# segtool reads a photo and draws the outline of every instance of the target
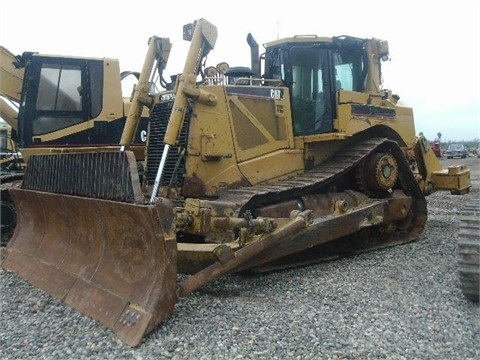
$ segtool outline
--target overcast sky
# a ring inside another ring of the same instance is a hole
[[[250,55],[246,37],[250,32],[260,45],[273,39],[301,34],[315,34],[321,36],[345,35],[382,38],[389,41],[391,61],[384,65],[384,87],[400,95],[401,101],[413,107],[417,133],[422,132],[432,141],[440,131],[444,140],[469,140],[480,137],[480,0],[418,0],[412,1],[381,0],[292,1],[248,0],[239,1],[91,0],[0,0],[0,44],[15,54],[30,51],[51,54],[119,58],[121,70],[140,70],[146,52],[148,38],[153,35],[170,38],[173,46],[166,72],[170,75],[181,72],[189,44],[182,39],[182,25],[203,17],[218,27],[218,38],[215,48],[208,57],[208,66],[224,61],[233,66],[250,66]]]

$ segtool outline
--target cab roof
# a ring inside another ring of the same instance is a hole
[[[313,42],[318,43],[331,43],[333,42],[333,38],[329,37],[320,37],[316,35],[296,35],[294,36],[275,40],[264,44],[264,47],[268,48],[269,47],[276,46],[287,43],[309,43]]]

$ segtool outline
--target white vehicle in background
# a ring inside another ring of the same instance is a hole
[[[447,159],[452,159],[456,157],[461,158],[465,158],[468,156],[468,152],[466,147],[462,144],[450,144],[446,152]]]

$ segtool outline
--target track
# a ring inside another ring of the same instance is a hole
[[[1,246],[5,246],[8,242],[13,234],[14,229],[16,224],[16,211],[15,206],[11,198],[9,193],[9,189],[17,184],[22,180],[23,176],[23,172],[8,172],[1,175],[0,179],[1,199]]]
[[[337,239],[316,249],[308,249],[308,254],[303,252],[290,257],[287,261],[281,260],[269,265],[273,268],[279,268],[289,267],[292,262],[296,266],[300,263],[307,263],[346,256],[372,249],[410,242],[417,239],[423,230],[427,217],[426,200],[415,179],[403,152],[396,143],[387,139],[371,139],[364,141],[359,141],[343,149],[326,162],[296,177],[280,181],[274,184],[234,189],[230,190],[218,200],[237,203],[237,216],[241,216],[245,211],[284,201],[314,193],[324,193],[334,191],[344,184],[347,177],[352,177],[352,172],[371,154],[378,151],[391,153],[395,156],[399,167],[399,185],[405,194],[413,199],[412,210],[407,219],[397,222],[395,232],[387,234],[380,227],[361,234],[357,233],[346,237]]]

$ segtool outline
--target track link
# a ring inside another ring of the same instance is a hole
[[[405,243],[416,240],[423,230],[427,217],[427,209],[425,197],[416,181],[402,150],[396,142],[382,138],[375,138],[354,143],[343,149],[327,161],[308,171],[295,177],[264,185],[230,190],[219,200],[237,203],[237,216],[241,216],[245,211],[315,193],[323,193],[335,190],[335,184],[358,166],[371,154],[378,151],[392,153],[398,162],[399,170],[399,184],[404,193],[412,198],[412,207],[408,219],[400,221],[396,226],[394,233],[385,234],[381,228],[374,230],[369,230],[368,234],[354,234],[344,238],[337,239],[328,244],[322,245],[316,251],[308,250],[308,255],[300,253],[289,257],[288,261],[280,260],[263,267],[260,271],[282,268],[346,256],[374,249]]]

